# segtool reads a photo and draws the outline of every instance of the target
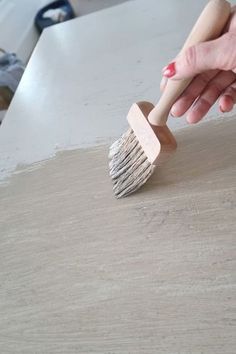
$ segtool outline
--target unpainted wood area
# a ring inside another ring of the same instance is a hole
[[[179,146],[176,155],[163,166],[139,192],[125,199],[117,201],[113,197],[107,167],[107,147],[65,152],[57,155],[55,159],[30,167],[24,172],[15,175],[7,185],[0,188],[0,228],[0,352],[5,353],[107,353],[234,354],[236,349],[236,273],[235,225],[236,205],[236,139],[236,117],[211,122],[184,129],[176,133]]]

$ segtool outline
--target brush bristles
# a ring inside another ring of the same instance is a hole
[[[124,197],[134,192],[140,188],[147,180],[152,174],[155,168],[148,160],[141,146],[132,129],[130,129],[125,133],[115,142],[111,146],[109,152],[109,161],[110,175],[113,182],[113,189],[116,197],[119,198]]]

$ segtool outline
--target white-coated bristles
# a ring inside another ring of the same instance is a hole
[[[134,192],[140,188],[147,180],[151,176],[154,171],[155,167],[148,160],[141,146],[132,129],[130,129],[125,133],[115,142],[111,146],[109,152],[109,161],[110,174],[113,184],[113,189],[116,197],[119,198],[124,197]]]

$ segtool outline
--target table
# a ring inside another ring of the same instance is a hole
[[[235,330],[235,234],[236,188],[235,177],[236,117],[211,119],[217,115],[212,111],[206,121],[194,127],[186,127],[184,120],[171,120],[179,146],[176,155],[153,176],[140,192],[120,201],[114,200],[108,175],[107,158],[108,144],[127,127],[124,117],[131,102],[145,98],[154,101],[159,94],[157,84],[160,78],[160,68],[176,53],[204,2],[137,0],[56,26],[45,31],[33,54],[0,132],[0,161],[2,182],[0,189],[0,345],[1,353],[179,353],[230,354],[235,352],[236,345]]]
[[[59,150],[87,147],[111,142],[127,128],[126,115],[132,103],[139,100],[147,100],[155,102],[160,95],[159,88],[162,67],[174,57],[181,47],[193,24],[205,3],[203,0],[197,2],[181,1],[181,6],[177,0],[162,1],[157,4],[155,0],[132,1],[61,24],[45,30],[38,43],[0,131],[0,178],[4,178],[18,166],[28,164],[49,158]],[[185,120],[173,119],[169,123],[172,129],[185,125]],[[209,116],[216,116],[215,109]]]

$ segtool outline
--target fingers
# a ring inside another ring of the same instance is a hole
[[[194,103],[187,115],[187,121],[190,123],[197,123],[202,119],[225,89],[235,81],[236,75],[231,71],[225,71],[227,72],[222,71],[217,74],[207,85],[199,97]]]
[[[233,107],[236,102],[236,82],[234,82],[228,87],[226,89],[222,95],[219,100],[219,107],[222,112],[230,112],[233,108]]]
[[[234,101],[233,97],[228,95],[224,95],[224,97],[223,95],[221,99],[220,97],[220,101],[219,106],[220,110],[222,113],[226,112],[230,112],[233,108],[235,102]]]
[[[230,31],[234,31],[235,33],[236,29],[236,6],[234,6],[236,5],[232,6],[231,11],[231,15],[229,20],[226,26],[225,31],[226,32]]]
[[[175,117],[179,117],[183,115],[192,105],[196,99],[202,92],[213,77],[215,77],[218,72],[217,70],[212,70],[196,76],[184,92],[172,107],[171,111],[171,115]]]
[[[165,89],[167,82],[169,78],[176,80],[194,77],[194,78],[188,87],[172,107],[171,113],[175,116],[181,116],[188,110],[187,119],[189,123],[195,123],[202,119],[203,117],[219,97],[219,107],[222,112],[229,112],[233,107],[236,102],[236,11],[236,6],[232,8],[232,14],[227,26],[225,29],[227,32],[217,39],[196,45],[189,48],[183,53],[179,55],[173,62],[163,69],[163,78],[161,82],[161,92]]]
[[[163,75],[168,78],[179,79],[183,79],[193,77],[200,73],[204,72],[208,70],[218,69],[223,70],[234,70],[236,67],[236,32],[228,32],[219,38],[212,41],[205,42],[191,47],[186,50],[176,58],[175,62],[169,64],[164,71]]]

